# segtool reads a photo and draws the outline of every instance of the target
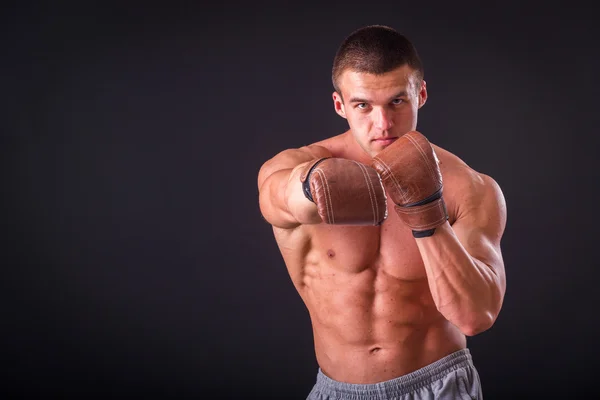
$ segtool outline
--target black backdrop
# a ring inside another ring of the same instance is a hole
[[[148,394],[163,398],[305,398],[317,374],[309,318],[289,279],[269,228],[258,211],[256,176],[261,163],[284,148],[301,146],[346,130],[345,122],[333,112],[329,71],[334,53],[344,36],[359,27],[372,23],[392,25],[414,41],[424,62],[430,98],[420,114],[419,129],[435,143],[459,155],[474,168],[495,177],[503,189],[508,205],[508,222],[503,244],[508,283],[504,308],[494,328],[468,340],[488,399],[514,398],[516,392],[532,399],[594,389],[598,358],[596,320],[598,263],[595,257],[598,183],[596,148],[598,131],[597,22],[591,10],[571,2],[564,6],[445,4],[405,2],[339,3],[318,7],[259,3],[243,6],[228,3],[171,5],[151,3],[123,5],[93,3],[83,6],[5,5],[1,15],[2,49],[2,123],[3,221],[2,338],[0,392],[26,398],[58,394],[65,398]]]

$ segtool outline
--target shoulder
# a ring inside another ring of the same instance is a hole
[[[326,150],[331,156],[336,157],[344,157],[346,156],[348,144],[347,143],[347,137],[349,134],[349,130],[348,132],[331,137],[317,142],[307,147],[319,148]]]
[[[488,188],[494,190],[499,190],[498,184],[492,177],[474,169],[456,155],[436,145],[432,145],[439,161],[440,169],[442,173],[445,187],[447,182],[453,186],[458,186],[462,189],[471,188],[476,191]]]
[[[308,156],[314,158],[336,156],[339,150],[342,140],[342,135],[338,135],[314,143],[308,144],[295,148],[290,148],[280,151],[262,165],[266,165],[283,160],[291,158],[303,157]]]
[[[303,163],[317,158],[332,157],[331,145],[326,141],[322,141],[320,142],[306,145],[301,147],[284,149],[277,153],[269,159],[263,162],[258,171],[258,184],[259,188],[265,180],[275,172],[288,169],[292,169]]]
[[[440,164],[444,188],[444,197],[448,199],[448,205],[456,220],[467,214],[480,213],[495,215],[503,225],[506,215],[506,205],[504,196],[500,186],[494,178],[472,168],[465,162],[457,156],[439,146],[433,145]]]

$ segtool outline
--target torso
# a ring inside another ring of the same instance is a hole
[[[410,229],[405,226],[394,211],[394,206],[388,199],[388,217],[381,226],[303,225],[291,230],[274,228],[275,236],[293,282],[309,311],[313,327],[316,357],[320,367],[326,375],[336,380],[352,383],[373,383],[391,379],[411,372],[464,347],[467,343],[464,335],[438,312],[431,295],[423,262]],[[444,180],[444,195],[451,223],[455,219],[457,210],[453,201],[451,182],[445,179],[444,172],[450,166],[461,161],[456,157],[434,145]],[[333,156],[359,160],[345,144],[344,134],[318,143],[329,150]]]

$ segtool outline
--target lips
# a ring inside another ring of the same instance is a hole
[[[382,138],[378,138],[372,140],[375,142],[381,144],[390,144],[397,140],[397,137],[386,137]]]

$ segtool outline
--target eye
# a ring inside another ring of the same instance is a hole
[[[403,103],[403,99],[397,98],[399,99],[395,99],[390,102],[394,105],[399,105]]]
[[[358,103],[356,106],[357,108],[361,110],[365,110],[367,107],[368,106],[367,103]]]

